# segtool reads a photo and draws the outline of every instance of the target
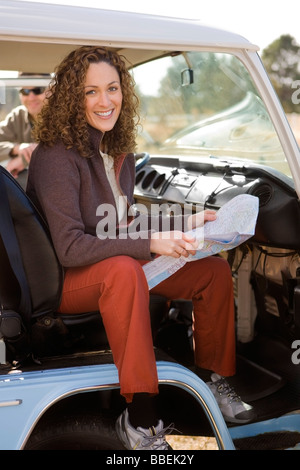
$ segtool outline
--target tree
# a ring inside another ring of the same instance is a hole
[[[292,36],[288,35],[283,35],[274,41],[266,48],[262,52],[262,60],[280,100],[285,112],[289,113],[294,112],[300,113],[300,102],[299,98],[296,98],[295,88],[299,88],[300,70],[300,46]]]

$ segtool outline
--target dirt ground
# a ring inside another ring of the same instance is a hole
[[[189,436],[171,435],[166,438],[173,450],[218,450],[218,445],[217,447],[216,439],[212,437],[205,437]]]

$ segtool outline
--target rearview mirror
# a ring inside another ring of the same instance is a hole
[[[193,70],[191,69],[185,69],[181,71],[181,84],[182,86],[186,86],[190,85],[194,83],[194,77]]]

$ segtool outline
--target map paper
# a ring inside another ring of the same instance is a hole
[[[214,255],[223,251],[227,251],[238,246],[246,241],[254,235],[259,207],[259,201],[257,197],[246,194],[242,194],[235,197],[218,210],[216,220],[212,221],[208,221],[201,227],[195,229],[187,233],[192,234],[199,242],[198,248],[195,255],[191,255],[187,257],[174,258],[170,256],[160,256],[143,266],[150,290],[164,280],[173,274],[188,262]]]

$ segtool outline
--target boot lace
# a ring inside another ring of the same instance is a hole
[[[144,437],[142,442],[141,443],[141,447],[151,447],[151,449],[156,450],[167,450],[169,447],[165,437],[166,434],[170,434],[175,430],[174,425],[174,423],[171,423],[171,424],[156,433],[155,428],[153,427],[149,428],[153,435]]]
[[[241,398],[235,391],[233,387],[229,385],[225,378],[221,378],[215,382],[213,383],[216,387],[217,392],[221,395],[225,396],[226,395],[229,399],[230,404],[233,401],[237,402],[241,402]]]

